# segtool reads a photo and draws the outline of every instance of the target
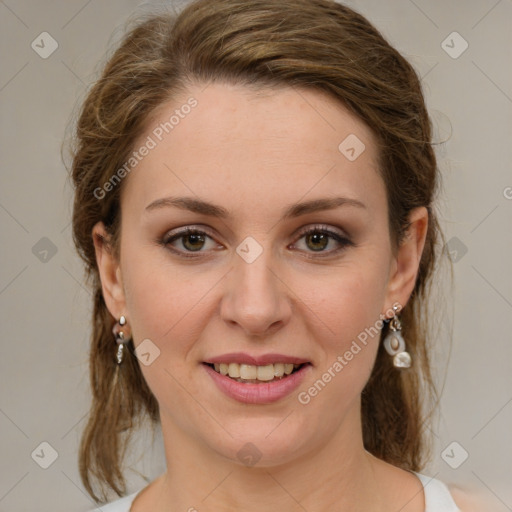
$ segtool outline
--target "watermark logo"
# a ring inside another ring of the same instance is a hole
[[[252,237],[248,236],[238,245],[236,249],[236,253],[249,264],[253,262],[261,255],[263,251],[263,247]]]
[[[160,355],[160,350],[156,344],[149,339],[145,339],[136,347],[135,352],[136,356],[141,363],[145,366],[151,365]]]
[[[468,251],[468,247],[457,237],[453,236],[445,245],[444,250],[447,256],[455,263],[459,262],[465,255]]]
[[[261,451],[252,443],[248,442],[237,452],[237,457],[244,465],[249,466],[253,466],[261,459],[262,455]]]
[[[183,119],[198,105],[198,101],[191,96],[180,108],[175,110],[168,120],[157,125],[147,137],[145,141],[138,149],[133,151],[131,155],[127,160],[111,177],[111,178],[102,185],[94,189],[93,194],[96,199],[101,200],[111,191],[144,159],[164,138],[168,134],[180,124]]]
[[[457,59],[466,51],[469,46],[468,42],[457,32],[453,31],[442,41],[441,46],[444,51],[453,59]]]
[[[42,263],[46,263],[50,261],[57,252],[58,250],[54,243],[46,237],[42,237],[32,248],[32,252]]]
[[[307,390],[299,392],[297,399],[302,405],[306,405],[322,391],[354,358],[358,354],[366,347],[370,338],[380,335],[385,319],[392,317],[395,313],[393,309],[389,309],[385,314],[381,314],[379,318],[374,325],[366,328],[358,334],[357,339],[353,340],[350,348],[345,351],[343,355],[338,355],[335,361],[329,367]],[[403,308],[398,302],[394,304],[399,311]]]
[[[57,49],[59,45],[57,41],[47,32],[42,32],[31,42],[31,47],[42,59],[46,59],[50,57]]]
[[[365,150],[365,144],[354,134],[350,134],[339,144],[338,149],[349,161],[355,161]]]
[[[35,448],[31,454],[31,458],[43,469],[47,469],[56,461],[58,457],[58,453],[48,442],[44,441]]]
[[[449,465],[452,469],[456,469],[460,467],[468,458],[469,454],[461,444],[456,441],[453,441],[442,451],[441,456],[445,463]]]

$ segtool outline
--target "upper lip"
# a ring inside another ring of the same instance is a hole
[[[298,357],[280,354],[265,354],[257,356],[252,356],[245,353],[238,352],[236,353],[231,353],[209,358],[203,362],[208,363],[234,363],[261,366],[277,363],[286,363],[299,364],[308,363],[310,362],[306,359]]]

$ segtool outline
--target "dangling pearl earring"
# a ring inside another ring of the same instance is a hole
[[[124,344],[127,340],[125,338],[125,334],[122,328],[127,324],[125,316],[121,316],[118,322],[114,326],[112,330],[116,341],[118,345],[116,356],[118,365],[122,364],[123,356]]]
[[[390,320],[390,331],[384,339],[383,343],[386,350],[393,358],[393,364],[395,368],[406,369],[411,367],[412,360],[410,355],[406,350],[405,342],[401,333],[401,324],[399,318],[395,315],[398,308],[395,304],[393,307],[395,314]]]

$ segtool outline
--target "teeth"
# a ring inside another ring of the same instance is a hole
[[[236,363],[230,363],[228,367],[228,373],[230,377],[234,378],[238,378],[241,376],[240,373],[240,365]]]
[[[258,366],[257,369],[257,379],[261,381],[270,381],[274,379],[274,367],[273,363],[265,366]]]
[[[292,364],[284,364],[284,373],[288,375],[289,374],[293,371],[294,367],[294,365]]]
[[[230,377],[239,381],[271,381],[276,378],[279,379],[292,373],[294,369],[298,368],[301,365],[289,363],[278,363],[261,366],[233,363],[214,363],[214,370],[223,375],[228,375]]]
[[[257,367],[252,365],[240,364],[239,369],[240,369],[240,373],[239,377],[245,380],[256,379],[257,377],[258,368]]]
[[[277,377],[282,377],[284,374],[285,369],[285,365],[282,363],[277,363],[273,365],[274,369],[274,375]]]

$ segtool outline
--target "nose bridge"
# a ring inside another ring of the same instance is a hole
[[[290,308],[287,295],[276,272],[271,249],[255,244],[254,239],[242,242],[238,248],[228,282],[228,289],[223,300],[221,311],[225,321],[236,323],[249,333],[256,334],[266,333],[269,329],[287,321],[290,313]]]

